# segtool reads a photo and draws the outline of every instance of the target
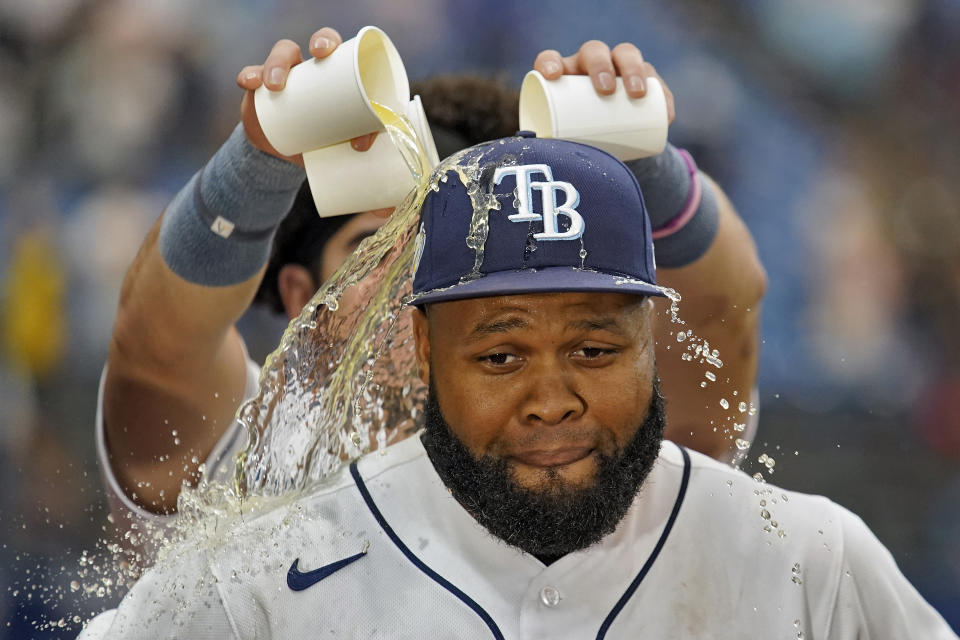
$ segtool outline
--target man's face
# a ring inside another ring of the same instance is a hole
[[[431,381],[422,442],[438,475],[461,505],[494,536],[547,562],[596,543],[617,527],[657,458],[664,430],[664,408],[653,366],[649,303],[627,295],[557,294],[495,298],[431,305],[427,317],[419,315],[415,326],[421,375]]]
[[[367,237],[374,235],[386,222],[392,208],[357,213],[330,237],[323,247],[321,255],[319,279],[309,297],[303,300],[300,308],[312,297],[317,287],[331,278],[334,274]],[[348,287],[343,293],[339,301],[339,313],[345,315],[351,313],[365,302],[370,294],[369,289],[375,285],[367,280],[356,286]]]
[[[388,216],[392,209],[380,209],[356,214],[330,237],[328,241],[323,245],[320,264],[320,281],[318,286],[329,279],[333,274],[357,248],[362,240],[374,234],[386,221]]]
[[[503,460],[517,486],[534,491],[591,486],[594,481],[601,455],[612,456],[626,447],[648,414],[655,377],[651,303],[634,295],[606,293],[562,293],[492,297],[431,304],[426,317],[418,313],[415,325],[420,373],[425,382],[433,380],[435,399],[454,436],[477,458]]]

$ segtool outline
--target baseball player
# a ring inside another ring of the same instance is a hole
[[[449,177],[428,195],[421,208],[422,246],[414,279],[416,351],[420,377],[430,390],[423,433],[351,462],[310,495],[244,523],[216,543],[180,546],[136,584],[116,611],[105,612],[85,628],[82,638],[362,638],[753,638],[956,638],[939,615],[911,588],[888,553],[856,516],[825,499],[777,489],[663,438],[666,415],[656,364],[653,300],[663,294],[656,281],[650,216],[633,171],[604,152],[572,142],[538,139],[525,132],[457,153],[439,169]],[[489,225],[480,278],[472,278],[476,253],[464,242],[475,215],[485,216]],[[500,208],[475,212],[467,190],[478,188],[495,196]],[[452,165],[479,167],[462,182]],[[607,57],[607,62],[624,73],[624,61]]]
[[[263,136],[253,108],[252,91],[264,83],[272,90],[282,90],[288,69],[301,60],[301,49],[289,40],[279,40],[263,65],[243,68],[237,81],[246,91],[241,111],[243,123],[202,171],[179,193],[145,241],[125,281],[98,402],[97,447],[116,523],[131,531],[129,539],[142,551],[150,551],[152,536],[162,536],[183,482],[196,482],[198,465],[205,461],[208,476],[223,478],[233,469],[229,463],[245,438],[233,419],[240,402],[256,392],[258,367],[249,359],[234,324],[260,287],[261,297],[292,318],[363,237],[378,229],[386,212],[371,212],[322,220],[315,216],[299,158],[280,158]],[[695,168],[690,157],[670,146],[662,155],[630,164],[642,187],[654,226],[661,282],[683,293],[682,315],[691,329],[721,351],[724,362],[723,377],[703,390],[703,369],[681,361],[664,304],[658,314],[655,332],[672,439],[719,458],[731,459],[732,434],[750,441],[750,430],[733,432],[729,413],[718,404],[720,397],[748,399],[755,378],[758,311],[766,280],[749,234],[718,187]],[[428,85],[422,97],[439,145],[451,152],[491,137],[515,132],[516,94],[494,83],[448,79]],[[534,66],[550,79],[565,73],[590,73],[598,93],[610,93],[612,77],[620,71],[632,96],[643,96],[645,75],[656,73],[632,44],[609,49],[604,43],[588,42],[576,55],[563,58],[553,50],[541,53]],[[310,39],[309,54],[323,58],[341,42],[337,31],[322,28]],[[236,230],[226,238],[211,232],[209,221],[220,215],[233,221]],[[370,146],[367,136],[354,142],[359,150]],[[265,268],[275,235],[277,253]]]

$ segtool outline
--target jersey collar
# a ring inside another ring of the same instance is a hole
[[[453,498],[436,473],[417,435],[360,459],[355,470],[373,505],[409,553],[475,602],[497,620],[515,620],[524,603],[538,600],[547,588],[556,589],[565,603],[550,615],[562,625],[565,618],[576,628],[595,623],[599,628],[625,594],[636,589],[636,578],[664,544],[667,525],[682,499],[685,458],[678,446],[665,441],[658,460],[630,509],[615,531],[592,547],[567,555],[546,567],[533,556],[507,544],[490,534]]]

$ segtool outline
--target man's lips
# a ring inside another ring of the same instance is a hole
[[[585,458],[595,450],[591,447],[562,447],[564,448],[534,450],[519,452],[509,457],[525,465],[540,467],[550,467],[570,464]]]

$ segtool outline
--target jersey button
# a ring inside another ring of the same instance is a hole
[[[561,594],[555,587],[549,586],[545,586],[540,593],[541,602],[546,606],[552,608],[557,606],[561,599]]]

